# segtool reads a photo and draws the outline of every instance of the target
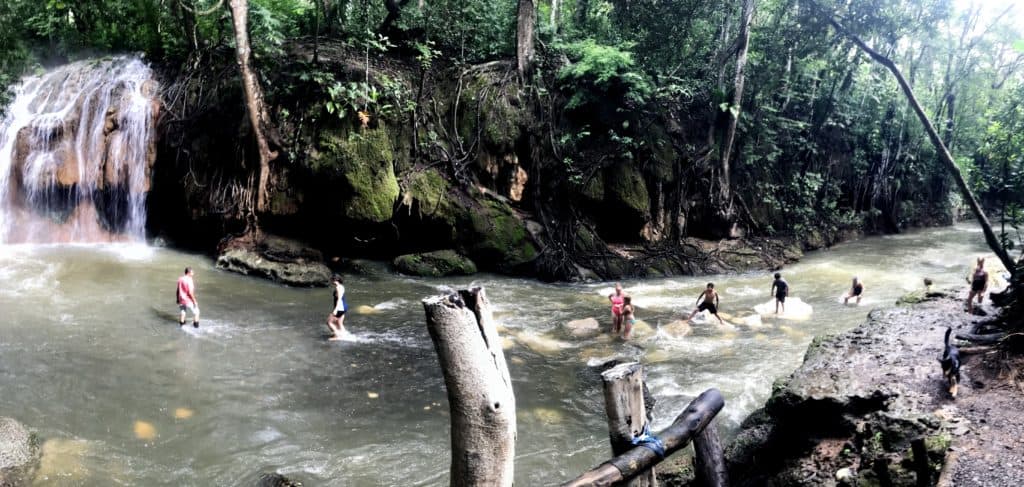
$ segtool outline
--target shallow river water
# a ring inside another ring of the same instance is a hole
[[[869,309],[891,305],[900,294],[921,288],[924,275],[934,279],[937,287],[963,284],[972,257],[986,252],[980,232],[966,225],[849,242],[814,254],[783,271],[792,293],[814,310],[802,317],[799,302],[791,298],[791,318],[752,319],[756,306],[769,302],[770,273],[624,281],[643,323],[630,344],[606,337],[574,339],[562,327],[569,320],[594,316],[606,327],[610,283],[560,285],[489,275],[450,279],[409,278],[382,273],[377,277],[347,276],[350,341],[327,342],[324,321],[332,297],[326,289],[294,289],[216,270],[206,257],[144,246],[0,246],[0,416],[12,416],[36,430],[45,455],[35,485],[250,485],[261,471],[277,470],[308,485],[446,485],[449,458],[448,409],[442,378],[426,328],[420,300],[451,286],[484,285],[512,346],[506,352],[517,398],[516,484],[526,486],[558,484],[601,462],[609,455],[599,376],[587,365],[620,355],[644,361],[656,401],[654,430],[664,428],[694,396],[710,386],[721,389],[727,402],[720,419],[726,435],[769,396],[772,382],[797,367],[812,336],[849,329],[862,321]],[[734,325],[724,327],[698,320],[687,337],[675,336],[660,327],[688,312],[707,281],[714,281]],[[199,331],[177,329],[172,289],[184,266],[193,266],[204,321]],[[854,274],[866,281],[866,296],[861,306],[843,306],[840,299]]]

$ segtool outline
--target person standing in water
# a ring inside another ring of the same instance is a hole
[[[706,288],[698,297],[696,303],[698,307],[691,314],[688,319],[689,322],[693,319],[695,315],[702,311],[707,310],[719,320],[720,324],[724,324],[723,319],[718,315],[719,295],[714,289],[714,283],[708,283]]]
[[[623,323],[623,339],[629,340],[632,328],[635,323],[635,311],[633,306],[631,303],[631,298],[628,294],[623,296],[622,314],[621,318]]]
[[[856,275],[852,280],[852,284],[850,289],[844,298],[844,304],[848,304],[848,301],[853,298],[856,298],[855,301],[858,305],[860,303],[864,289],[865,289],[863,284]]]
[[[186,313],[191,312],[193,319],[193,327],[198,329],[200,313],[197,300],[195,296],[194,271],[189,267],[184,268],[184,275],[179,278],[177,282],[177,300],[180,312],[179,322],[179,326],[184,326],[186,322]]]
[[[612,329],[613,333],[619,333],[623,323],[622,312],[625,295],[622,287],[620,283],[616,283],[614,293],[608,296],[611,303],[611,310],[613,326]]]
[[[347,305],[345,299],[345,290],[341,276],[337,275],[332,275],[331,282],[334,287],[333,294],[333,301],[334,307],[328,318],[327,323],[333,334],[328,340],[333,341],[341,340],[344,332],[344,325],[343,327],[344,316],[347,310]]]
[[[988,272],[984,270],[984,257],[977,258],[977,265],[969,280],[971,286],[969,295],[967,301],[967,309],[970,314],[973,314],[974,304],[974,298],[977,297],[977,301],[980,305],[983,302],[984,296],[987,290],[989,278]]]
[[[785,312],[785,300],[788,295],[788,291],[789,287],[787,282],[782,278],[780,273],[776,272],[774,275],[775,280],[773,281],[771,293],[774,294],[776,303],[775,314],[779,313],[780,304],[784,314]]]

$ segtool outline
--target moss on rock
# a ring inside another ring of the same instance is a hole
[[[403,255],[394,259],[393,263],[396,269],[403,274],[428,277],[441,277],[453,275],[467,275],[477,273],[477,268],[474,262],[452,250],[441,250],[433,252]]]
[[[471,231],[466,236],[466,245],[472,256],[479,261],[498,270],[509,270],[533,260],[537,257],[537,250],[532,243],[524,222],[518,217],[508,205],[496,200],[487,200],[481,203],[481,207],[468,209],[468,215]]]
[[[399,187],[393,168],[394,154],[387,129],[382,125],[376,128],[349,133],[346,138],[336,134],[326,134],[320,138],[320,151],[311,161],[311,168],[315,174],[325,174],[340,173],[348,190],[343,197],[343,213],[352,220],[380,223],[389,220],[393,214],[394,204],[399,195]]]
[[[640,170],[630,163],[621,163],[613,166],[608,177],[605,181],[605,198],[611,202],[618,205],[642,218],[649,214],[650,208],[650,200],[646,185]]]

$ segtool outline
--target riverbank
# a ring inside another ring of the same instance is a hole
[[[767,403],[747,418],[726,452],[732,485],[936,485],[981,486],[1020,485],[1024,480],[1021,465],[1024,454],[1024,428],[1018,417],[1024,406],[1024,391],[1020,386],[1022,360],[1001,357],[997,351],[963,354],[961,389],[956,400],[949,396],[937,359],[942,355],[945,327],[952,327],[955,333],[969,332],[983,318],[964,314],[961,293],[932,293],[920,304],[873,311],[863,325],[844,333],[816,339],[807,350],[803,364],[787,378],[777,382]],[[665,485],[688,485],[687,480],[668,480]],[[990,317],[996,312],[987,302],[983,308]]]

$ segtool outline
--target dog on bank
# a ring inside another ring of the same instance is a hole
[[[957,396],[958,386],[960,379],[960,368],[961,364],[958,347],[950,344],[951,327],[947,327],[945,335],[945,345],[943,355],[939,361],[941,365],[944,377],[946,378],[950,395],[954,398]]]

